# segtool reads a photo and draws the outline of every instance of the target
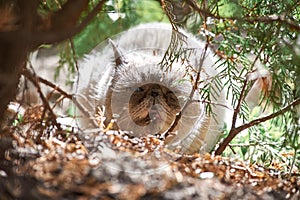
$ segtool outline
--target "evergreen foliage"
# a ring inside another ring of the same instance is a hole
[[[133,0],[110,0],[106,3],[105,8],[87,28],[70,41],[73,45],[62,46],[61,65],[67,63],[74,68],[75,57],[80,58],[103,40],[140,23],[154,21],[170,21],[174,27],[181,26],[188,29],[200,38],[206,40],[220,58],[216,64],[222,72],[214,79],[219,83],[223,82],[227,90],[228,97],[232,96],[232,107],[245,124],[249,123],[267,113],[280,113],[280,115],[265,122],[259,123],[255,126],[249,126],[247,130],[237,135],[223,154],[229,156],[239,156],[251,162],[270,166],[285,162],[286,170],[292,170],[293,166],[300,167],[300,132],[299,128],[300,116],[299,100],[300,96],[300,5],[298,0],[280,0],[276,1],[264,0],[210,0],[206,1],[182,0],[171,0],[159,1],[145,0],[141,1]],[[260,101],[260,105],[250,110],[245,98],[257,80],[262,80]],[[200,92],[202,97],[207,100],[211,100],[209,85],[205,85]],[[267,71],[268,75],[260,75],[255,79],[249,79],[250,75],[261,69]],[[224,134],[225,139],[232,131],[231,127],[225,127]],[[89,2],[91,9],[98,1],[94,0]],[[289,107],[289,111],[283,113],[284,107]],[[177,12],[176,8],[182,8]],[[234,121],[233,125],[238,127]]]

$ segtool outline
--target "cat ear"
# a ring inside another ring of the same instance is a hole
[[[123,65],[126,65],[128,63],[126,59],[119,48],[117,46],[113,41],[114,40],[108,39],[109,43],[112,45],[114,53],[115,59],[116,68],[118,68]]]

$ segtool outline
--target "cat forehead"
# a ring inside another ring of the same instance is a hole
[[[164,82],[162,83],[174,82],[181,79],[185,76],[185,70],[184,66],[180,66],[179,64],[173,65],[171,71],[167,70],[160,65],[161,64],[156,62],[150,63],[152,62],[147,62],[147,60],[143,60],[145,61],[141,63],[132,63],[128,62],[125,67],[124,65],[121,69],[117,70],[117,76],[120,81],[128,82],[145,83],[157,83]]]
[[[161,64],[164,58],[164,53],[161,51],[160,53],[156,52],[155,53],[151,50],[144,50],[140,51],[138,50],[136,51],[126,52],[128,53],[123,52],[123,56],[127,62],[120,66],[119,65],[116,71],[116,84],[115,89],[122,89],[129,88],[133,91],[135,87],[136,88],[146,84],[153,83],[160,84],[166,87],[176,91],[183,91],[181,90],[189,91],[191,87],[190,81],[183,81],[188,78],[186,78],[186,67],[187,63],[184,63],[180,60],[172,62],[169,69],[163,68]]]
[[[191,90],[191,82],[184,77],[182,73],[177,73],[173,71],[171,72],[166,72],[159,68],[161,67],[157,65],[145,65],[142,69],[141,71],[137,70],[129,70],[119,74],[115,88],[115,89],[119,89],[123,90],[124,89],[135,90],[136,88],[144,86],[144,85],[155,84],[161,85],[167,88],[176,93],[184,93]],[[148,71],[144,69],[146,68],[152,72],[146,72]]]

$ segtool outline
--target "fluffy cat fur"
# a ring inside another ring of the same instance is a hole
[[[108,41],[98,46],[80,63],[80,67],[76,98],[93,117],[99,107],[106,106],[106,120],[116,119],[116,128],[124,130],[135,136],[141,136],[147,134],[161,134],[168,129],[189,98],[192,88],[192,83],[186,74],[192,71],[191,66],[197,69],[201,66],[201,80],[200,89],[206,83],[211,81],[211,77],[216,76],[218,72],[214,67],[217,60],[208,48],[202,65],[200,60],[205,48],[205,43],[182,30],[178,30],[184,35],[185,40],[181,45],[181,49],[194,49],[190,54],[187,61],[175,60],[169,69],[162,68],[160,64],[162,61],[170,43],[172,32],[171,25],[162,23],[151,23],[137,26],[112,38],[113,42],[120,51],[119,66],[115,57],[116,51]],[[174,149],[178,147],[185,153],[192,153],[211,150],[222,133],[221,129],[224,125],[225,109],[217,104],[224,104],[225,98],[224,92],[213,94],[216,98],[211,100],[216,103],[211,107],[215,117],[208,116],[205,112],[206,105],[201,102],[200,94],[196,91],[192,100],[181,113],[181,117],[174,131],[166,140],[169,148]],[[83,117],[79,119],[79,125],[82,129],[95,127],[93,121]],[[217,88],[212,83],[212,88]]]

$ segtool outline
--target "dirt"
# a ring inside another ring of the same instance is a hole
[[[49,120],[41,119],[40,115],[32,113],[28,118],[17,124],[4,127],[0,136],[0,199],[107,199],[250,199],[265,199],[269,200],[276,199],[300,199],[300,180],[299,173],[290,175],[278,169],[265,168],[261,166],[253,165],[239,160],[208,154],[183,155],[167,149],[162,140],[154,136],[147,136],[140,138],[131,137],[124,132],[97,130],[79,135],[71,128],[62,130]]]

